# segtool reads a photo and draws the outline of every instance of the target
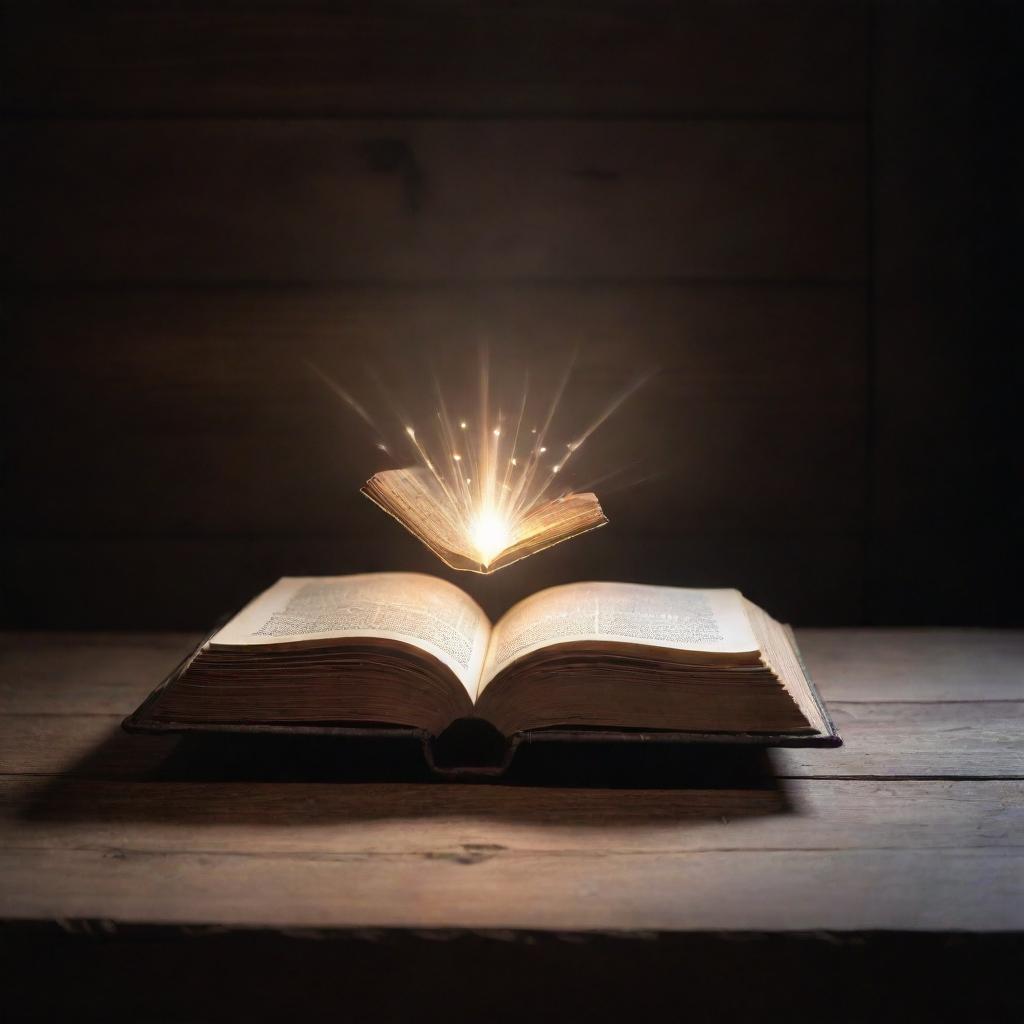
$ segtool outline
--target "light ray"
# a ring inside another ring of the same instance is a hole
[[[555,380],[550,400],[539,407],[532,393],[530,375],[525,373],[521,391],[513,403],[503,404],[492,384],[488,350],[481,347],[479,358],[476,409],[467,409],[463,401],[454,407],[461,413],[455,417],[437,372],[430,374],[435,404],[433,415],[421,425],[406,413],[392,393],[374,373],[371,377],[402,428],[403,439],[415,462],[428,473],[444,506],[444,515],[486,566],[510,546],[521,523],[544,504],[572,493],[565,471],[586,441],[646,382],[650,375],[639,377],[613,398],[584,428],[571,434],[569,440],[552,436],[577,359],[574,351]],[[366,407],[311,362],[309,366],[379,438],[384,433]],[[607,467],[596,475],[599,482],[615,476],[617,471]],[[381,440],[377,447],[390,453],[396,449]]]

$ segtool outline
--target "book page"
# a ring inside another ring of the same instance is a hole
[[[409,643],[435,656],[453,671],[473,698],[489,640],[490,624],[480,607],[460,589],[441,579],[417,573],[378,573],[335,577],[284,577],[253,601],[209,641],[212,649],[295,644],[342,638],[379,638]]]
[[[510,543],[486,562],[454,512],[454,502],[430,473],[418,466],[378,472],[362,487],[362,492],[407,529],[448,565],[458,570],[489,573],[560,542],[608,523],[594,493],[571,494],[549,501],[515,523],[511,530]]]
[[[512,661],[548,645],[580,641],[605,641],[697,652],[735,653],[759,650],[740,593],[731,589],[702,590],[612,582],[589,582],[564,585],[544,590],[518,603],[494,626],[480,689]]]
[[[546,503],[533,511],[517,523],[512,532],[512,542],[492,563],[491,569],[500,568],[580,534],[604,525],[608,522],[594,492],[573,493]]]
[[[364,493],[450,565],[452,556],[460,556],[474,564],[479,560],[473,553],[468,551],[465,537],[452,516],[439,484],[423,468],[409,468],[383,471],[374,475],[362,489]],[[452,567],[464,568],[461,564]]]

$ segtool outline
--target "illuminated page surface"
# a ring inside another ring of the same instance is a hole
[[[468,595],[447,581],[417,573],[376,573],[335,577],[284,577],[255,599],[209,641],[212,649],[301,644],[308,646],[333,639],[375,638],[406,643],[426,651],[451,669],[474,698],[491,628],[482,610]]]
[[[597,641],[647,646],[655,648],[708,653],[756,653],[759,649],[740,592],[732,589],[701,590],[611,582],[590,582],[565,585],[544,590],[518,603],[495,625],[480,688],[511,662],[551,644]]]
[[[440,484],[426,470],[415,468],[382,471],[372,477],[362,489],[365,494],[412,533],[446,564],[455,569],[483,573],[493,572],[523,558],[608,523],[594,493],[569,494],[546,502],[504,526],[507,543],[496,550],[482,551],[472,523],[461,518],[454,503],[448,499]]]

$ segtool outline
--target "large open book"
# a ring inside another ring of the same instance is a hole
[[[574,583],[543,590],[519,602],[493,624],[470,596],[447,581],[421,574],[381,573],[351,576],[283,578],[252,601],[206,641],[127,721],[127,728],[169,730],[190,728],[316,730],[342,726],[409,727],[437,737],[459,719],[484,719],[507,738],[535,730],[632,730],[670,733],[713,741],[742,739],[769,744],[835,744],[839,739],[802,665],[792,633],[734,589],[699,590],[609,582]]]

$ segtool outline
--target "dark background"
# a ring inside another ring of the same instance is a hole
[[[613,446],[635,436],[669,472],[639,489],[606,496],[612,526],[487,578],[457,576],[493,612],[540,586],[580,578],[624,578],[689,585],[737,585],[776,615],[801,624],[1020,623],[1020,245],[1021,120],[1014,77],[1024,51],[1019,3],[734,2],[686,3],[5,3],[3,34],[4,623],[32,627],[203,627],[279,575],[441,567],[357,493],[374,453],[302,363],[312,357],[341,379],[368,359],[422,355],[462,363],[484,336],[502,358],[555,362],[575,346],[582,353],[572,401],[585,405],[648,363],[662,368],[626,418],[608,425]]]

